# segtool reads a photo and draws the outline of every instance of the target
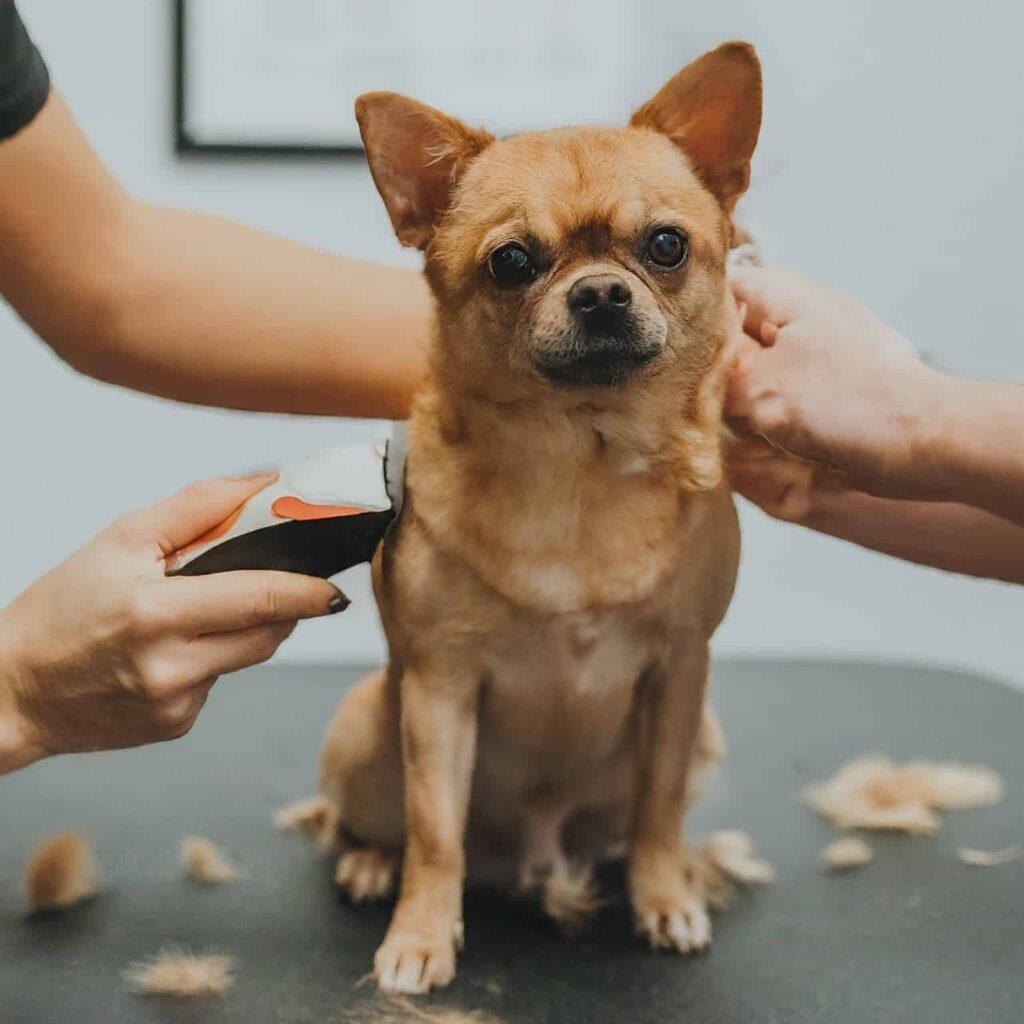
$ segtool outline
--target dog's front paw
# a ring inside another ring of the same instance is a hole
[[[635,908],[637,934],[646,939],[654,949],[673,949],[684,955],[705,950],[711,943],[711,928],[709,915],[701,899],[688,893],[684,899],[667,901]]]
[[[435,988],[441,988],[449,984],[455,976],[456,950],[461,947],[462,925],[458,922],[447,936],[443,931],[433,928],[427,931],[411,931],[392,929],[375,956],[374,975],[381,990],[407,994],[424,994]]]
[[[705,950],[711,943],[711,924],[704,895],[700,888],[688,880],[680,864],[677,869],[669,870],[663,867],[657,870],[633,869],[630,874],[630,884],[637,934],[648,941],[654,949],[669,949],[685,955]]]

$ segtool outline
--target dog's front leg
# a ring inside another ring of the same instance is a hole
[[[456,949],[462,945],[462,892],[464,872],[464,834],[475,756],[478,698],[478,683],[434,666],[418,670],[406,669],[401,685],[402,713],[401,717],[405,788],[406,842],[401,893],[386,939],[375,957],[375,974],[381,989],[416,994],[447,985],[454,978]]]
[[[685,954],[705,948],[710,943],[710,925],[704,895],[687,873],[682,821],[686,804],[687,776],[701,717],[707,679],[708,655],[706,640],[696,638],[675,653],[675,662],[657,667],[644,682],[640,692],[636,757],[636,788],[629,858],[629,883],[637,930],[656,948],[669,948]]]

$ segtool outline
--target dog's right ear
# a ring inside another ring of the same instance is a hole
[[[469,162],[493,141],[493,136],[483,130],[475,130],[431,107],[399,94],[387,92],[371,92],[358,97],[355,112],[373,179],[387,209],[396,234],[403,245],[422,249],[427,246],[449,203],[452,189]]]
[[[630,122],[631,126],[652,129],[668,136],[689,158],[696,172],[727,213],[731,212],[749,184],[751,158],[757,142],[762,119],[762,84],[760,64],[753,46],[740,42],[731,42],[705,54],[677,73],[654,97],[635,112]]]

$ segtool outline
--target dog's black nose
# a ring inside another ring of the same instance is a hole
[[[574,283],[569,292],[567,299],[570,309],[586,323],[595,326],[617,322],[624,317],[631,303],[631,292],[625,281],[615,273],[582,277]]]

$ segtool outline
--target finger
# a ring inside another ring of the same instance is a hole
[[[287,622],[323,616],[343,611],[351,602],[334,585],[320,578],[285,572],[242,570],[193,577],[173,577],[162,581],[162,606],[167,620],[178,633],[197,634],[234,631],[274,622]]]
[[[730,443],[728,450],[728,458],[730,463],[760,462],[766,460],[786,457],[778,449],[763,438],[757,435],[744,435],[733,439]]]
[[[729,372],[738,361],[740,347],[742,346],[745,335],[742,327],[745,315],[745,306],[729,303],[726,310],[726,336],[723,354],[723,364]]]
[[[242,479],[214,479],[193,484],[156,505],[126,517],[123,523],[147,536],[158,545],[165,558],[220,524],[255,495],[275,481],[279,475],[275,472]]]
[[[825,493],[832,493],[846,487],[841,478],[815,463],[778,453],[774,459],[754,458],[730,461],[727,468],[728,479],[733,489],[773,517],[787,522],[808,524],[810,515]]]
[[[278,648],[292,633],[296,622],[266,624],[232,632],[206,635],[198,638],[189,645],[189,655],[196,673],[203,676],[220,676],[265,662],[274,655]]]
[[[731,362],[727,382],[725,402],[725,414],[729,417],[748,418],[751,414],[751,406],[750,383],[763,350],[761,345],[742,330],[733,336],[732,345]]]
[[[729,271],[729,281],[736,300],[746,306],[744,321],[745,330],[756,339],[760,339],[764,344],[771,344],[777,331],[801,315],[808,302],[808,293],[812,286],[794,272],[777,268],[765,268],[753,266],[736,266]],[[765,339],[765,323],[770,325],[767,329],[770,340]]]
[[[764,347],[770,347],[774,346],[781,328],[777,323],[766,319],[761,322],[760,327],[760,338],[761,342]]]
[[[773,517],[791,521],[801,504],[799,497],[806,480],[801,476],[780,468],[777,464],[749,462],[729,463],[728,476],[730,484],[735,491]]]

